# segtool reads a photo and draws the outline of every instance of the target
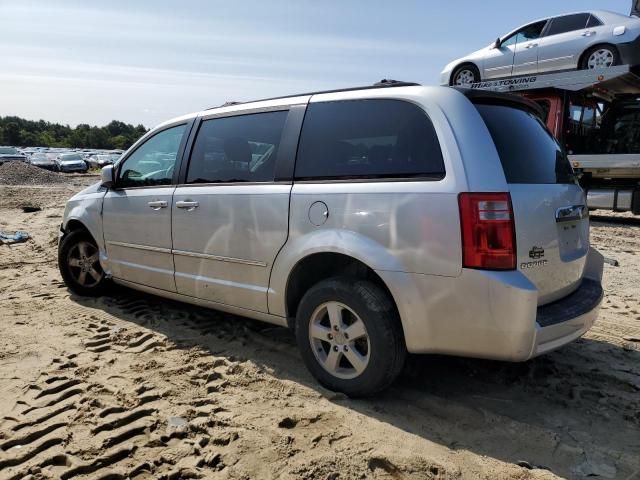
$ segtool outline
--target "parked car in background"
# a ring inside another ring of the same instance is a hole
[[[44,153],[40,152],[34,152],[29,159],[29,163],[32,165],[49,170],[57,170],[57,165],[54,159]]]
[[[101,168],[106,165],[110,165],[114,163],[119,157],[119,155],[114,159],[112,155],[106,154],[99,154],[95,155],[92,155],[87,158],[86,161],[91,168]]]
[[[535,21],[520,27],[507,34],[500,37],[489,46],[449,63],[441,74],[441,84],[462,86],[486,80],[574,69],[599,69],[621,64],[640,65],[640,18],[606,11],[589,11],[567,14]],[[638,1],[633,0],[632,15],[639,12]]]
[[[27,158],[24,154],[20,153],[16,148],[12,147],[0,147],[0,164],[10,161],[21,161],[26,162]]]
[[[59,154],[56,160],[57,169],[62,172],[79,172],[84,173],[88,171],[87,163],[83,159],[81,154],[75,153],[70,153],[66,154]]]
[[[566,154],[540,120],[541,110],[534,103],[513,95],[391,82],[373,87],[307,94],[212,109],[170,120],[142,137],[115,165],[102,168],[102,182],[84,190],[68,201],[61,226],[58,259],[61,275],[69,289],[81,295],[103,295],[110,280],[150,293],[293,328],[305,365],[327,388],[353,395],[368,395],[388,386],[401,371],[407,352],[447,354],[519,362],[542,355],[580,337],[594,324],[602,298],[603,257],[589,245],[589,221],[584,192],[576,182]]]

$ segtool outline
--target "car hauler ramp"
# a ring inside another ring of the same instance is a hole
[[[479,82],[471,84],[467,88],[509,93],[552,88],[570,91],[584,91],[588,94],[590,89],[594,94],[605,98],[625,94],[640,94],[640,77],[631,71],[630,65],[623,65],[597,70],[583,70],[525,76]]]

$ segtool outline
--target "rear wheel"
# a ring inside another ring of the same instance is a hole
[[[374,284],[366,281],[343,278],[335,278],[318,283],[305,294],[300,303],[296,319],[296,337],[305,364],[316,379],[327,388],[355,397],[369,395],[384,389],[392,383],[401,371],[406,357],[406,350],[398,316],[395,307],[387,294]]]
[[[618,65],[620,60],[618,52],[616,48],[610,45],[602,45],[591,48],[583,56],[580,68],[584,70],[589,70],[607,68]]]
[[[99,249],[91,235],[84,231],[74,231],[67,234],[60,244],[58,255],[59,270],[65,283],[73,292],[83,296],[98,296],[103,294],[108,283],[99,261]]]
[[[465,64],[456,68],[453,73],[451,77],[450,86],[467,86],[480,81],[480,73],[478,69],[475,65],[471,64]]]

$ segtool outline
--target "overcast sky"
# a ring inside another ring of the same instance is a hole
[[[72,0],[0,0],[0,115],[14,115],[71,124],[86,123],[101,125],[115,119],[150,127],[168,118],[234,100],[239,101],[315,90],[370,84],[385,77],[436,85],[442,67],[451,60],[482,47],[500,35],[532,19],[570,11],[603,8],[628,14],[631,0],[537,0],[533,1],[473,0],[383,0],[174,0],[110,0],[106,2]]]

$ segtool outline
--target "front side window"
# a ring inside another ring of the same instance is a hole
[[[386,100],[361,100],[313,103],[308,106],[301,134],[295,170],[295,178],[299,180],[336,179],[397,178],[426,177],[440,180],[445,174],[442,153],[434,127],[425,111],[413,104],[404,101]]]
[[[210,119],[202,123],[195,141],[187,174],[187,183],[270,182],[274,180],[277,154],[288,111],[269,112]]]
[[[128,157],[120,167],[116,183],[119,188],[164,185],[171,184],[181,141],[186,129],[186,125],[180,125],[162,131],[147,140]]]
[[[586,28],[590,15],[586,13],[581,14],[575,14],[558,17],[551,20],[551,24],[546,35],[548,36],[560,34],[583,29]]]
[[[526,26],[521,29],[513,34],[502,42],[500,46],[507,46],[534,40],[540,37],[545,26],[547,22],[545,21],[541,21]]]

